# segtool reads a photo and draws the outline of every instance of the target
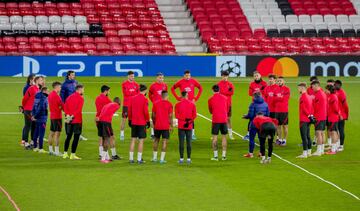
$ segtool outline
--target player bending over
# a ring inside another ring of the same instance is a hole
[[[36,124],[35,128],[34,137],[34,151],[37,152],[42,153],[46,153],[48,152],[43,149],[43,141],[45,133],[48,111],[48,91],[46,87],[42,87],[40,92],[36,93],[32,112],[32,119],[35,123]]]
[[[62,153],[60,153],[59,148],[59,142],[60,134],[62,130],[62,111],[64,106],[60,96],[61,84],[60,82],[53,82],[52,87],[53,87],[53,91],[49,94],[48,99],[50,111],[50,121],[51,121],[49,137],[48,136],[49,154],[51,155],[62,156]]]
[[[212,88],[214,95],[208,99],[208,108],[211,115],[212,113],[212,146],[214,154],[213,158],[211,158],[211,160],[216,161],[218,161],[218,136],[219,132],[221,132],[222,138],[222,160],[226,160],[227,142],[226,136],[228,132],[227,124],[229,109],[230,111],[230,105],[228,100],[226,96],[225,96],[219,93],[220,89],[218,85],[214,85]]]
[[[160,163],[162,164],[166,163],[165,158],[166,151],[167,147],[167,143],[170,137],[170,131],[172,131],[172,126],[173,110],[173,106],[168,100],[168,92],[164,90],[161,93],[161,99],[154,103],[152,110],[152,119],[154,126],[155,131],[154,134],[155,138],[153,144],[153,155],[152,162],[157,162],[158,147],[161,137],[162,139],[162,149],[160,159]]]
[[[66,99],[64,106],[64,110],[66,118],[65,122],[66,124],[65,129],[66,127],[66,141],[65,139],[63,158],[65,159],[69,158],[68,150],[72,136],[74,137],[72,143],[70,159],[73,160],[80,160],[81,158],[76,155],[76,151],[78,144],[79,139],[82,131],[82,111],[84,103],[83,92],[84,94],[84,86],[79,84],[75,87],[75,92]]]
[[[179,145],[179,149],[180,157],[179,164],[183,164],[184,162],[184,144],[186,138],[187,154],[187,163],[191,165],[191,149],[192,151],[191,143],[193,124],[195,119],[197,115],[196,108],[195,104],[190,100],[188,98],[188,92],[184,91],[180,93],[182,97],[180,101],[175,106],[175,116],[177,120],[178,118],[178,131]]]
[[[134,150],[136,141],[138,140],[138,147],[137,160],[138,164],[142,164],[146,162],[142,158],[144,140],[146,137],[146,131],[150,126],[150,120],[148,108],[148,99],[145,97],[147,89],[146,85],[140,84],[140,93],[131,98],[128,109],[129,119],[129,125],[131,128],[131,140],[129,154],[129,162],[134,164]]]
[[[254,118],[253,123],[256,128],[258,131],[259,135],[260,147],[261,159],[260,163],[263,164],[267,163],[271,163],[271,159],[273,148],[273,139],[275,135],[276,129],[278,122],[276,119],[273,119],[269,117],[264,116],[263,112],[258,112],[256,117]],[[266,138],[268,141],[268,157],[266,160],[265,153],[265,148]]]
[[[115,146],[111,146],[111,141],[112,142],[114,143],[114,137],[112,125],[112,119],[115,113],[119,110],[120,106],[120,98],[116,97],[115,97],[113,101],[115,101],[113,103],[109,103],[104,106],[103,107],[99,116],[98,117],[98,122],[100,129],[102,139],[102,143],[103,149],[101,156],[101,162],[103,163],[107,163],[111,161],[112,161],[109,156],[108,150],[110,146],[111,147],[112,155],[113,159],[115,155],[117,160],[121,158],[116,155],[116,153]]]

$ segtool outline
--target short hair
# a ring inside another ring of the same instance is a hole
[[[39,80],[41,78],[45,78],[42,76],[36,76],[34,79],[35,82]]]
[[[255,114],[257,115],[263,115],[265,114],[261,111],[260,111]]]
[[[165,75],[161,72],[159,72],[155,75],[158,76],[163,76]]]
[[[128,71],[127,75],[133,75],[135,73],[132,71]]]
[[[261,93],[259,92],[254,92],[253,94],[254,98],[260,97],[261,95]]]
[[[315,80],[311,82],[311,86],[314,85],[320,85],[320,82],[317,80]]]
[[[229,72],[227,71],[221,71],[221,76],[229,76]]]
[[[304,82],[300,82],[297,86],[299,87],[303,87],[306,88],[307,86],[308,85]]]
[[[341,88],[342,85],[342,81],[341,80],[337,80],[336,79],[335,84],[340,85]]]
[[[253,72],[253,75],[258,74],[260,74],[260,72],[256,70],[256,71]]]
[[[271,75],[268,75],[269,80],[270,78],[275,79],[277,78],[277,76],[273,74],[269,74]]]
[[[164,90],[161,92],[162,99],[163,98],[164,98],[168,96],[168,91]]]
[[[146,91],[147,90],[147,86],[143,84],[140,84],[140,92]]]
[[[279,76],[278,79],[284,79],[284,77],[283,76]]]
[[[75,90],[78,90],[83,88],[85,87],[81,84],[77,84],[79,85],[76,85]]]
[[[52,83],[52,87],[55,88],[57,86],[61,86],[62,84],[60,82],[56,81]]]
[[[316,81],[318,80],[317,76],[311,76],[310,78],[310,82],[317,80]]]
[[[332,85],[327,85],[326,88],[330,93],[335,93],[335,87]]]
[[[26,83],[29,84],[30,84],[30,82],[33,78],[34,80],[35,74],[30,74],[27,78],[27,79]]]
[[[332,79],[329,79],[328,78],[327,83],[333,83],[336,82]]]
[[[113,100],[113,102],[120,104],[120,98],[119,97],[115,97]]]
[[[41,88],[41,92],[47,91],[48,89],[48,88],[44,86],[44,87]]]
[[[190,74],[191,73],[190,70],[185,70],[184,72],[184,76],[186,74]]]
[[[103,92],[110,90],[110,87],[106,85],[102,85],[104,86],[101,86],[101,93],[105,93]]]
[[[67,78],[72,74],[76,72],[72,70],[71,71],[70,69],[67,73],[66,78]]]
[[[185,97],[188,93],[186,91],[182,91],[181,94],[182,97]]]
[[[212,86],[212,90],[215,92],[219,92],[220,89],[218,85],[216,84]]]

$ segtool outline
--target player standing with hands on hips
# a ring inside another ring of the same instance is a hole
[[[177,82],[172,86],[171,90],[174,96],[178,101],[182,100],[182,98],[177,95],[176,90],[178,88],[179,88],[181,93],[185,91],[186,92],[188,93],[188,100],[192,101],[194,103],[199,99],[202,93],[202,89],[203,91],[201,84],[196,80],[191,78],[191,74],[189,70],[185,70],[187,71],[184,71],[184,75],[183,79],[182,79]],[[194,127],[192,130],[192,140],[196,140],[195,131]],[[195,95],[195,88],[199,89],[198,90],[198,92],[196,96]],[[193,122],[192,125],[194,124]]]

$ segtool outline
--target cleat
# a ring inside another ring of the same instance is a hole
[[[195,135],[194,133],[192,136],[192,141],[198,140],[197,139]]]
[[[59,156],[60,157],[64,155],[60,152],[58,154],[54,153],[55,156]]]
[[[222,157],[222,161],[226,161],[228,159],[226,157]]]
[[[317,145],[316,141],[313,141],[312,144],[312,146],[316,146]]]
[[[46,150],[42,149],[41,149],[37,152],[44,154],[48,153]]]
[[[160,160],[160,162],[158,163],[162,164],[166,164],[168,162],[165,160]]]
[[[143,159],[139,161],[136,162],[139,164],[145,164],[146,163]]]
[[[192,163],[191,160],[187,160],[187,164],[191,164]]]
[[[280,146],[286,146],[286,142],[284,141],[282,141]]]
[[[111,162],[108,160],[100,160],[100,162],[105,164]]]
[[[324,153],[327,155],[335,155],[337,153],[332,151],[328,151]]]
[[[113,156],[112,155],[112,160],[121,160],[122,158],[117,155]]]
[[[303,159],[307,158],[307,155],[302,154],[296,157],[297,158]]]
[[[184,162],[183,158],[182,160],[181,158],[178,162],[179,164],[183,164]]]
[[[269,157],[266,159],[266,163],[271,163],[271,157]]]
[[[131,164],[134,164],[135,163],[134,160],[129,160],[130,165]]]
[[[151,159],[151,162],[155,163],[159,160],[156,159]]]
[[[267,160],[265,159],[261,159],[260,162],[262,164],[266,164]]]
[[[339,146],[338,148],[338,152],[340,152],[344,151],[344,147],[343,146]]]
[[[68,157],[70,156],[66,153],[64,153],[62,157],[64,159],[70,158]]]
[[[249,139],[249,135],[245,135],[243,138],[243,140],[248,141]]]
[[[235,140],[234,136],[233,135],[229,135],[229,139],[231,140]]]
[[[21,146],[25,146],[25,142],[26,143],[23,139],[20,143]]]
[[[39,152],[39,149],[38,148],[34,148],[33,151],[35,152]]]
[[[120,135],[120,141],[124,141],[125,139],[124,135]]]
[[[243,157],[248,158],[253,158],[253,156],[254,158],[253,153],[247,153],[243,155]]]
[[[76,156],[77,155],[70,155],[70,160],[81,160],[81,158]]]
[[[85,137],[81,135],[80,136],[80,140],[85,141],[89,140]]]
[[[98,158],[100,161],[102,158],[102,156],[100,154]]]
[[[218,157],[214,157],[210,159],[212,160],[210,161],[219,161]]]
[[[323,153],[317,151],[314,153],[312,153],[312,156],[321,156],[322,154]]]
[[[276,145],[281,146],[282,143],[278,138],[275,143]]]
[[[155,136],[153,135],[151,135],[151,139],[154,140],[155,138]]]

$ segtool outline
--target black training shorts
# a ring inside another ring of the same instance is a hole
[[[220,131],[222,135],[224,135],[228,134],[228,130],[227,123],[212,123],[212,135],[218,135],[219,133]]]
[[[62,119],[51,119],[50,130],[50,131],[55,132],[61,132],[62,130]]]
[[[145,139],[146,137],[146,126],[144,125],[132,125],[131,132],[131,136],[132,138]]]
[[[155,128],[154,133],[154,135],[156,139],[160,139],[162,137],[164,139],[169,139],[170,137],[170,131],[168,130],[156,130]]]

